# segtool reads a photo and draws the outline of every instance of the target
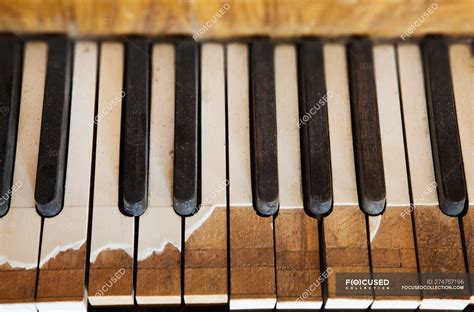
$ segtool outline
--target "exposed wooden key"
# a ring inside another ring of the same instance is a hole
[[[383,212],[385,205],[385,199],[386,193],[380,133],[379,119],[373,61],[372,43],[369,39],[363,38],[357,38],[350,41],[347,48],[347,57],[348,61],[353,129],[354,152],[357,178],[357,186],[361,208],[367,215],[377,215]]]
[[[202,178],[202,203],[199,210],[194,214],[185,218],[184,281],[184,300],[186,304],[224,304],[228,302],[227,245],[227,206],[226,195],[228,182],[226,176],[226,166],[225,79],[224,47],[220,44],[204,44],[202,48],[202,69],[201,73],[202,115],[201,129],[202,133],[202,154],[201,158]],[[175,161],[175,166],[179,165]]]
[[[198,170],[199,156],[198,140],[199,134],[198,126],[199,124],[199,57],[199,45],[193,40],[179,42],[176,46],[175,118],[174,173],[173,184],[174,208],[177,213],[182,216],[187,216],[195,213],[198,208],[199,202],[198,186],[200,179]]]
[[[274,46],[270,41],[264,40],[258,40],[250,44],[249,58],[250,82],[251,131],[252,157],[252,181],[254,206],[261,215],[268,216],[275,214],[278,210],[279,205],[278,192],[278,170],[277,147],[276,115],[275,102],[274,59]]]
[[[422,44],[423,65],[424,71],[426,96],[431,138],[431,144],[433,151],[433,158],[440,209],[446,214],[452,216],[458,216],[463,212],[467,198],[464,173],[456,114],[448,49],[447,43],[440,37],[427,37]]]
[[[64,207],[62,213],[53,218],[45,218],[43,227],[37,291],[37,308],[41,311],[63,310],[86,311],[86,306],[84,302],[84,280],[86,257],[86,248],[91,172],[94,111],[95,106],[98,53],[97,44],[92,42],[81,42],[76,44],[74,52],[74,63],[71,108],[70,134],[73,139],[69,140]]]
[[[121,210],[126,214],[132,216],[138,216],[144,213],[147,207],[148,185],[149,115],[149,90],[150,68],[149,62],[150,54],[149,43],[147,39],[141,38],[128,38],[125,47],[125,65],[123,109],[122,115],[121,144],[121,169],[120,173],[121,203]]]
[[[395,50],[393,45],[385,44],[374,45],[374,64],[378,107],[385,178],[387,207],[383,214],[378,216],[369,216],[369,230],[372,271],[376,273],[384,272],[405,273],[417,273],[416,253],[414,244],[415,240],[411,218],[404,216],[410,214],[410,202],[402,122]],[[421,300],[419,296],[404,297],[388,296],[381,296],[379,290],[375,289],[375,300],[370,309],[392,309],[399,308],[415,310],[419,305]]]
[[[474,47],[474,43],[471,47],[467,44],[455,44],[450,47],[450,59],[453,82],[453,87],[456,104],[457,119],[459,126],[459,132],[463,159],[466,181],[469,203],[468,210],[463,218],[464,237],[470,273],[474,273],[474,157],[474,124],[473,120],[474,112]],[[474,291],[474,279],[471,279],[471,290]],[[471,304],[474,304],[474,294],[471,294]]]
[[[174,46],[170,44],[157,44],[153,47],[152,64],[150,130],[150,149],[149,206],[145,214],[140,217],[139,236],[138,246],[136,300],[139,305],[160,304],[180,304],[181,300],[181,217],[176,214],[173,209],[173,170],[175,95],[175,53]]]
[[[34,305],[37,270],[36,270],[39,248],[39,241],[41,225],[41,218],[35,210],[34,190],[36,178],[40,131],[41,127],[41,115],[45,83],[48,45],[44,42],[32,42],[25,45],[23,76],[21,96],[21,105],[18,128],[18,135],[13,176],[11,206],[9,213],[0,220],[0,280],[3,286],[0,292],[0,310],[5,310],[9,308],[5,303],[23,303],[17,307],[25,311],[37,311]]]
[[[303,180],[305,204],[305,208],[310,215],[317,216],[321,216],[328,213],[332,207],[332,184],[327,105],[327,96],[323,60],[323,50],[321,42],[316,40],[304,41],[299,47],[298,58],[299,90],[298,88],[300,106],[298,126],[301,130],[301,134],[303,167]]]
[[[438,185],[435,179],[426,101],[423,77],[423,68],[420,47],[410,44],[398,46],[400,85],[402,100],[408,164],[412,198],[412,208],[404,214],[402,218],[411,218],[410,214],[413,210],[416,233],[416,245],[418,257],[419,272],[465,272],[465,267],[460,230],[457,218],[447,216],[440,210],[436,189]],[[468,298],[458,298],[458,300],[436,297],[436,298],[424,296],[419,309],[443,309],[462,310],[468,303]]]
[[[341,44],[327,44],[324,48],[324,56],[327,90],[332,96],[328,98],[328,112],[331,155],[334,204],[333,210],[328,216],[323,218],[323,229],[325,244],[325,256],[326,270],[321,273],[322,280],[328,283],[326,308],[343,309],[352,308],[365,309],[369,307],[372,302],[372,296],[366,296],[348,297],[336,296],[336,272],[357,272],[366,273],[370,271],[368,255],[368,245],[366,231],[365,215],[360,209],[358,203],[356,177],[353,151],[349,89],[345,47]]]
[[[295,47],[288,45],[276,46],[275,53],[275,72],[278,145],[280,208],[278,215],[275,219],[276,280],[277,284],[277,309],[319,309],[322,304],[322,285],[312,285],[320,277],[319,239],[317,220],[311,217],[304,211],[302,191],[303,186],[300,147],[300,132],[297,125],[300,118],[298,114],[297,55]],[[323,66],[322,59],[319,66]]]
[[[245,44],[232,43],[227,46],[227,97],[228,105],[229,183],[230,187],[229,191],[230,203],[229,211],[230,223],[230,310],[249,309],[271,309],[275,307],[276,297],[275,282],[273,227],[273,219],[258,216],[252,204],[250,144],[249,101],[248,48]]]
[[[8,211],[12,192],[12,184],[14,160],[17,132],[20,98],[21,76],[22,70],[23,44],[18,38],[6,37],[0,37],[0,192],[1,196],[0,203],[0,217],[4,216]]]
[[[67,146],[69,127],[70,97],[72,68],[72,44],[67,38],[59,37],[48,40],[48,59],[42,116],[41,130],[35,193],[35,198],[37,209],[41,216],[47,217],[51,217],[59,214],[63,207],[63,200],[65,181]]]
[[[100,49],[100,67],[98,89],[98,106],[95,118],[96,128],[96,142],[94,188],[92,207],[92,218],[89,261],[90,265],[88,283],[88,300],[91,305],[132,305],[134,301],[132,290],[134,230],[134,218],[124,215],[118,208],[120,140],[121,119],[123,90],[124,58],[124,48],[122,44],[117,42],[103,42]],[[111,283],[112,278],[117,282]]]

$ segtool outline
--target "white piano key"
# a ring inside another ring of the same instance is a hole
[[[202,46],[201,93],[201,143],[202,149],[201,164],[202,178],[201,193],[202,198],[201,209],[210,206],[226,206],[226,192],[217,188],[226,183],[225,138],[225,95],[224,50],[224,46],[216,44],[206,44]]]
[[[49,311],[60,310],[66,306],[64,301],[69,301],[68,305],[76,311],[81,307],[85,312],[86,308],[82,300],[86,254],[86,248],[91,166],[92,156],[93,123],[96,91],[97,53],[97,44],[92,42],[80,42],[75,45],[72,95],[68,154],[64,206],[62,211],[57,217],[45,219],[43,228],[42,245],[39,268],[38,301],[51,301],[52,297],[56,303],[38,304],[39,311]],[[49,262],[54,259],[54,263]]]
[[[450,49],[450,58],[456,107],[457,118],[459,130],[463,160],[469,204],[467,215],[463,218],[464,236],[466,240],[467,255],[471,273],[474,273],[474,163],[473,159],[474,151],[473,147],[474,143],[474,122],[472,121],[474,116],[474,55],[472,54],[471,47],[467,44],[454,44]],[[471,295],[471,304],[474,304],[474,295]],[[474,281],[470,281],[474,284]]]
[[[416,256],[411,218],[404,218],[400,215],[405,213],[410,207],[409,189],[406,164],[402,122],[395,50],[393,45],[387,44],[374,45],[374,63],[379,117],[386,191],[386,209],[383,215],[373,217],[369,215],[369,224],[373,272],[409,272],[416,273]],[[381,297],[376,296],[375,300],[370,309],[386,309],[396,306],[407,309],[416,309],[420,303],[419,298],[415,297]],[[403,257],[399,251],[403,250]]]
[[[459,225],[457,219],[443,214],[438,206],[438,201],[432,154],[424,83],[423,70],[420,49],[416,44],[405,44],[398,47],[400,86],[402,98],[403,115],[405,127],[406,144],[413,200],[415,204],[401,217],[410,218],[410,214],[414,209],[414,218],[416,231],[417,248],[420,272],[465,272]],[[469,302],[469,298],[462,298],[454,300],[424,296],[419,307],[420,310],[442,309],[462,310]]]
[[[284,45],[275,47],[275,69],[276,91],[277,127],[278,151],[278,170],[280,202],[280,209],[302,209],[303,207],[300,140],[300,130],[297,126],[299,122],[298,96],[297,79],[296,51],[294,46]]]
[[[232,188],[230,191],[230,202],[232,207],[252,207],[251,163],[250,158],[250,136],[249,113],[248,49],[245,44],[240,44],[234,43],[227,46],[228,107],[229,167],[229,177],[232,182]]]
[[[16,304],[0,304],[0,311],[5,312],[37,312],[37,309],[34,304],[23,303],[24,304],[20,303]]]
[[[47,312],[65,312],[63,311],[72,312],[80,312],[87,311],[87,307],[86,307],[84,302],[78,301],[62,301],[60,302],[41,302],[36,304],[38,310],[36,311]],[[1,308],[0,311],[2,311]]]
[[[414,311],[420,304],[420,300],[409,300],[405,298],[403,299],[395,299],[395,296],[392,300],[392,298],[380,300],[376,298],[374,302],[371,306],[371,310],[382,310],[387,311],[387,310],[391,311],[404,310]]]
[[[36,284],[36,268],[38,256],[41,219],[35,209],[35,203],[34,196],[40,132],[47,59],[47,44],[40,42],[28,42],[25,47],[22,89],[15,163],[14,167],[13,186],[11,194],[11,206],[7,215],[0,220],[0,280],[4,288],[11,290],[5,295],[12,296],[0,298],[0,303],[6,303],[25,302],[20,305],[15,305],[11,307],[6,307],[7,310],[19,308],[27,310],[36,309],[33,302]]]
[[[227,282],[227,256],[226,189],[228,182],[226,178],[225,117],[225,84],[224,61],[224,47],[220,44],[203,44],[201,51],[201,174],[201,203],[199,211],[192,216],[185,218],[185,266],[184,273],[185,289],[184,300],[186,304],[226,303],[228,299]],[[202,257],[196,257],[199,253]]]
[[[433,206],[438,206],[438,200],[436,191],[430,137],[425,93],[420,51],[416,45],[401,45],[398,49],[400,74],[400,87],[402,98],[403,111],[406,133],[406,141],[410,174],[411,183],[414,205]],[[428,188],[431,184],[435,188]]]
[[[176,214],[173,209],[173,162],[174,140],[174,125],[175,111],[174,107],[175,83],[175,54],[174,47],[169,44],[158,44],[153,47],[152,66],[150,132],[150,164],[148,209],[140,219],[138,249],[137,288],[136,299],[138,304],[179,304],[181,300],[181,287],[180,282],[181,270],[180,266],[181,238],[181,217]],[[165,263],[170,265],[160,264]]]
[[[132,270],[134,231],[134,218],[123,215],[118,208],[120,137],[123,85],[124,49],[122,43],[106,42],[101,45],[100,61],[98,111],[95,121],[97,125],[94,195],[92,216],[90,265],[89,280],[89,302],[93,305],[133,305],[132,286]]]
[[[328,98],[327,102],[328,108],[329,129],[332,167],[333,195],[334,206],[358,206],[358,197],[357,190],[353,147],[350,104],[347,70],[345,46],[340,44],[326,44],[324,48],[325,69]]]
[[[405,160],[405,154],[402,124],[402,117],[400,109],[399,93],[395,52],[393,45],[377,45],[373,48],[377,96],[380,126],[386,190],[387,207],[407,207],[410,203],[408,188],[407,170]]]
[[[465,300],[455,299],[423,299],[422,303],[419,308],[419,310],[424,311],[422,310],[435,311],[464,311],[464,310],[469,302]]]
[[[341,297],[335,296],[335,272],[369,272],[369,267],[366,234],[365,216],[359,208],[357,190],[353,145],[350,98],[349,94],[348,73],[346,58],[346,50],[344,44],[326,44],[324,48],[325,71],[328,96],[327,100],[331,156],[333,189],[333,212],[323,219],[325,236],[327,265],[331,270],[328,274],[328,297],[325,307],[329,309],[340,309],[344,308],[361,309],[367,309],[373,301],[371,296],[363,297]],[[341,249],[347,249],[347,257],[354,259],[350,266],[339,266],[338,262],[341,255],[337,251]],[[354,257],[355,250],[359,256]]]
[[[276,300],[274,277],[275,273],[274,268],[273,235],[272,218],[260,218],[253,207],[252,198],[250,145],[248,48],[246,44],[232,43],[227,46],[227,92],[228,108],[229,188],[230,206],[229,210],[230,224],[230,246],[231,250],[230,267],[231,286],[230,293],[230,310],[251,309],[263,309],[274,308]],[[265,251],[260,253],[261,257],[246,257],[245,255],[254,254],[256,250]],[[265,284],[265,288],[259,287]]]
[[[303,209],[303,200],[301,162],[299,119],[298,98],[296,48],[291,45],[280,45],[275,48],[275,71],[278,159],[280,206],[279,214],[275,220],[275,230],[277,286],[277,309],[318,309],[322,306],[321,289],[317,289],[312,296],[303,301],[298,298],[320,275],[319,264],[319,250],[317,220],[308,216]],[[287,257],[289,251],[294,255],[290,261]],[[293,285],[283,285],[289,282]],[[295,278],[289,278],[291,274]]]

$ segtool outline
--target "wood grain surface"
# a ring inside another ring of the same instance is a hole
[[[253,207],[231,207],[230,212],[230,245],[231,251],[230,255],[231,279],[231,300],[238,299],[255,299],[262,298],[269,299],[276,297],[275,284],[274,252],[273,237],[272,218],[263,218],[258,216]]]
[[[326,260],[327,270],[335,273],[342,272],[347,273],[359,272],[363,273],[370,272],[367,246],[366,227],[365,217],[358,207],[354,206],[341,206],[335,208],[329,216],[324,219],[324,231],[326,250]],[[336,274],[330,274],[328,278],[328,297],[333,298],[337,298],[336,291]],[[362,299],[370,299],[363,297],[359,297]]]
[[[78,250],[71,249],[61,252],[55,257],[43,265],[40,270],[38,283],[37,300],[46,302],[51,301],[81,301],[83,297],[84,274],[85,270],[86,248],[84,243]]]
[[[199,300],[214,300],[206,303],[220,303],[227,300],[227,237],[225,225],[226,225],[226,208],[219,207],[214,209],[206,221],[186,240],[184,267],[184,283],[185,302],[188,304],[197,304],[204,303]]]
[[[275,220],[276,234],[276,246],[275,246],[277,261],[276,266],[278,286],[277,290],[279,302],[290,301],[322,301],[322,293],[321,284],[317,282],[320,275],[319,242],[317,220],[310,217],[301,209],[282,209]],[[286,228],[284,231],[280,228]]]
[[[287,36],[302,35],[315,35],[336,36],[356,34],[365,34],[378,37],[420,36],[429,33],[438,33],[458,35],[472,35],[474,31],[474,23],[472,17],[474,2],[470,0],[441,0],[430,2],[422,0],[389,0],[367,1],[323,0],[319,1],[303,0],[198,0],[194,1],[156,0],[41,0],[0,0],[0,31],[10,31],[20,33],[47,33],[56,32],[80,35],[167,34],[196,34],[200,38],[258,35]]]

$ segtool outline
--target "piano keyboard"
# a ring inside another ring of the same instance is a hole
[[[3,35],[0,39],[0,233],[0,311],[87,311],[87,307],[224,305],[233,310],[284,309],[379,309],[462,310],[474,302],[474,295],[461,297],[399,296],[341,296],[336,293],[336,272],[474,272],[474,211],[469,198],[474,196],[473,138],[474,48],[471,41],[428,36],[420,42],[404,43],[373,42],[363,37],[328,42],[313,38],[284,43],[261,38],[246,42],[197,42],[186,38],[155,41],[139,37],[100,41],[72,41],[62,36],[23,40]]]

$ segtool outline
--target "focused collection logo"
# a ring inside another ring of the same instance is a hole
[[[390,289],[390,280],[386,279],[377,279],[367,278],[361,279],[347,278],[346,277],[345,282],[346,289],[357,290],[378,289]]]
[[[457,273],[435,272],[431,273],[421,272],[401,272],[357,273],[354,272],[350,273],[336,273],[336,296],[419,296],[458,297],[468,296],[470,294],[469,289],[466,285],[470,285],[469,281],[474,280],[474,275],[471,273]]]

